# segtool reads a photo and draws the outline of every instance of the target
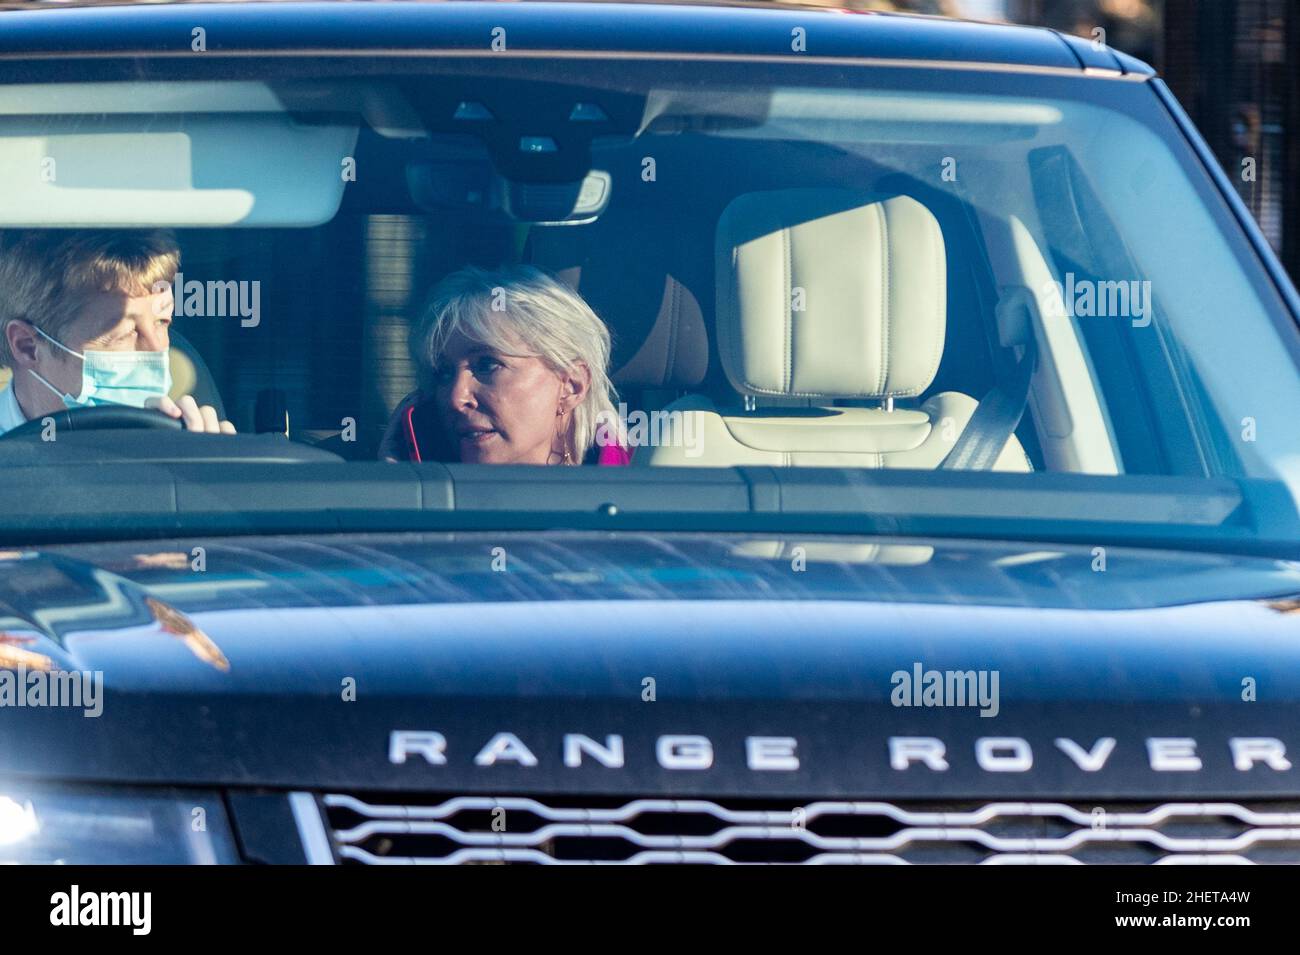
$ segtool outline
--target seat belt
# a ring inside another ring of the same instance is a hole
[[[1024,352],[1016,364],[1013,372],[1006,381],[1000,382],[985,395],[940,467],[944,469],[991,470],[1021,420],[1027,404],[1030,385],[1036,367],[1037,353],[1034,337],[1030,333],[1023,344]]]

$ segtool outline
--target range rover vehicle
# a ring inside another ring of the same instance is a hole
[[[106,403],[32,415],[0,437],[0,861],[40,863],[1128,863],[1300,861],[1300,299],[1203,142],[1154,71],[1121,52],[1049,30],[787,6],[445,3],[38,4],[0,12],[0,260],[22,237],[168,229],[181,249],[167,355],[171,392],[208,406],[237,433],[191,433],[155,408]],[[410,345],[430,288],[459,270],[529,266],[574,290],[608,328],[623,467],[467,464],[424,422],[425,453],[384,454],[387,437],[418,437],[403,403],[424,381]]]

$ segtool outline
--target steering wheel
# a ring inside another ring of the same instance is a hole
[[[119,429],[181,430],[183,426],[181,420],[170,417],[156,410],[114,405],[104,405],[82,408],[66,409],[32,419],[0,436],[0,440],[38,435],[44,431],[46,418],[52,419],[56,432]]]

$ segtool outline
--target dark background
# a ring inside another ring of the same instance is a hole
[[[1105,30],[1104,43],[1149,62],[1167,82],[1210,145],[1294,280],[1300,281],[1300,0],[841,0],[828,0],[827,5],[867,9],[894,10],[1040,25],[1093,39],[1095,27]],[[1242,159],[1254,158],[1255,181],[1243,181]]]

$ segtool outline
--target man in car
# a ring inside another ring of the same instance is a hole
[[[171,286],[179,267],[179,247],[169,231],[45,230],[9,232],[0,237],[0,364],[13,370],[12,382],[0,394],[0,434],[61,410],[110,404],[153,409],[181,421],[189,431],[233,434],[236,429],[209,405],[200,406],[190,394],[173,401],[168,395],[171,383],[168,349],[174,303]]]

